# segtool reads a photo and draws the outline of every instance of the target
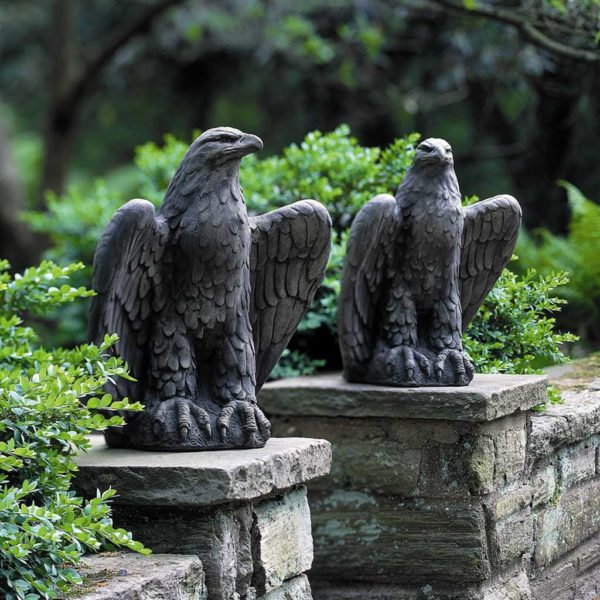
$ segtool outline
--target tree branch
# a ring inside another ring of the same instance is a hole
[[[89,88],[94,82],[98,75],[120,49],[136,36],[145,32],[150,28],[154,20],[168,8],[182,2],[182,0],[160,0],[155,4],[151,5],[114,34],[96,54],[89,60],[80,73],[73,81],[62,100],[65,105],[71,107],[78,104]]]
[[[426,4],[437,10],[444,9],[456,14],[487,18],[513,26],[522,33],[525,38],[538,47],[545,49],[557,55],[572,59],[593,63],[600,62],[600,52],[566,45],[549,37],[539,29],[523,13],[488,5],[477,4],[471,7],[467,7],[463,4],[454,2],[450,0],[425,0]]]

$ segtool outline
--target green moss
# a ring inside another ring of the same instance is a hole
[[[567,371],[564,374],[553,380],[553,384],[562,390],[582,390],[587,389],[592,382],[600,377],[600,351],[589,355],[581,359],[574,360]]]

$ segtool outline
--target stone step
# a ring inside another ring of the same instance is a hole
[[[63,598],[72,600],[207,600],[207,595],[203,567],[198,557],[189,555],[153,555],[147,556],[126,552],[85,555],[78,570],[84,579],[83,584],[74,586]]]

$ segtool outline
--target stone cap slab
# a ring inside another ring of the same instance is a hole
[[[491,421],[518,411],[527,410],[546,401],[547,376],[521,375],[477,374],[469,387],[429,387],[399,388],[346,382],[340,374],[324,374],[315,376],[286,379],[268,383],[262,389],[259,396],[259,403],[266,413],[280,416],[373,417],[413,419],[428,419],[475,422]]]
[[[150,599],[171,600],[207,600],[207,593],[202,565],[198,557],[193,555],[155,555],[147,556],[126,552],[118,552],[84,556],[78,569],[83,578],[83,584],[71,587],[66,598],[77,600],[146,600]]]
[[[592,390],[582,391],[562,391],[563,404],[549,406],[545,411],[532,415],[530,439],[529,441],[530,451],[536,458],[552,454],[560,447],[576,443],[600,433],[600,391]]]
[[[208,506],[232,502],[252,500],[286,490],[328,473],[331,465],[331,447],[328,441],[305,438],[271,438],[264,448],[254,449],[196,452],[150,452],[137,450],[108,448],[102,436],[92,436],[92,449],[78,457],[79,470],[75,482],[75,488],[80,496],[95,497],[97,489],[106,490],[109,486],[118,490],[118,495],[114,500],[115,504],[168,506]]]

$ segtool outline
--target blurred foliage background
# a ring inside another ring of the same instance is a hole
[[[261,157],[244,160],[242,179],[251,209],[259,212],[308,195],[323,201],[334,215],[337,236],[325,290],[304,326],[313,332],[326,330],[332,323],[338,268],[343,258],[344,233],[358,207],[378,191],[393,192],[410,160],[411,132],[448,139],[454,147],[457,173],[465,196],[511,193],[521,201],[528,233],[522,237],[513,269],[522,278],[513,282],[512,302],[530,267],[542,274],[548,284],[518,301],[542,306],[549,292],[571,303],[558,317],[560,329],[576,331],[587,345],[599,345],[600,275],[600,140],[600,13],[598,0],[301,0],[193,0],[0,0],[0,254],[20,270],[47,255],[59,261],[82,260],[89,265],[95,241],[115,208],[134,196],[159,202],[167,180],[194,131],[225,124],[261,135],[266,145]],[[72,306],[50,330],[52,342],[75,343],[83,335],[81,308]],[[302,342],[288,353],[289,364],[304,364]],[[567,271],[570,283],[552,273]]]

